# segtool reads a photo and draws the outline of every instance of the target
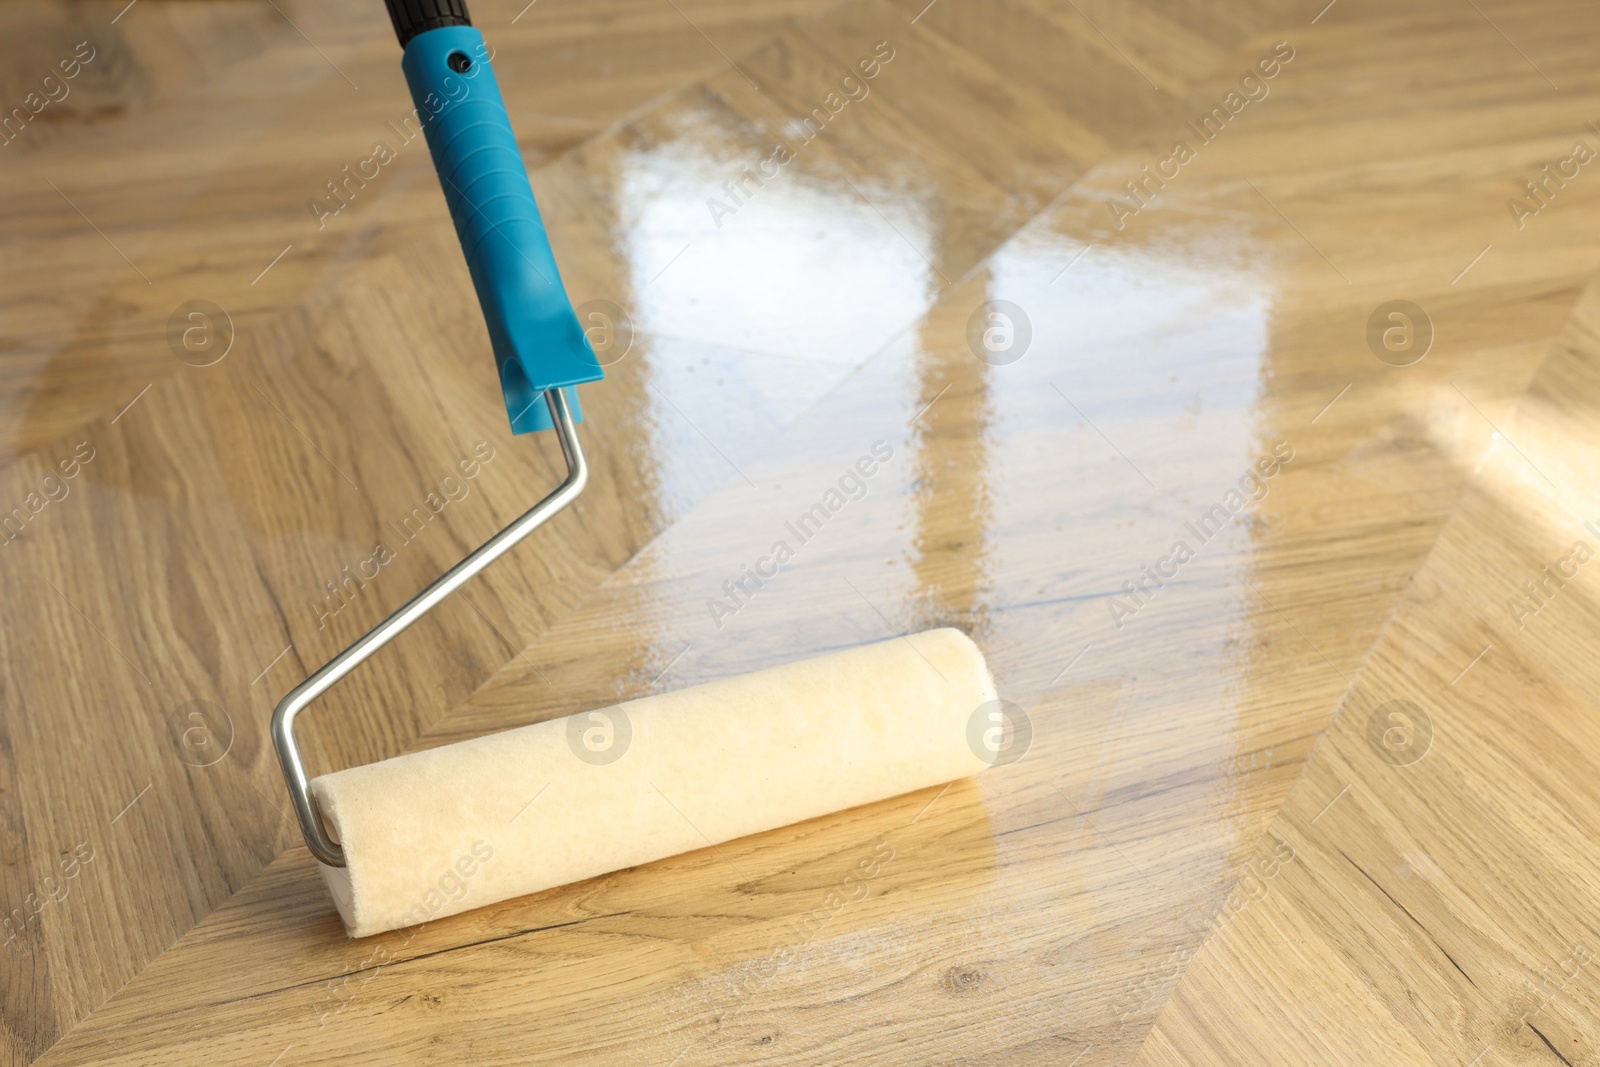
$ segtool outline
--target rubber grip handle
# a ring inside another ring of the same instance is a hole
[[[446,26],[418,34],[405,47],[402,65],[487,324],[514,434],[552,428],[544,390],[603,379],[603,372],[565,292],[482,35],[472,26]],[[567,388],[568,403],[579,418],[575,389]]]

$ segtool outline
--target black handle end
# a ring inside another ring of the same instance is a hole
[[[393,24],[402,49],[417,35],[430,30],[447,26],[471,26],[470,18],[467,12],[465,0],[385,0]]]

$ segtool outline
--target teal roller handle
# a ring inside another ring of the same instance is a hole
[[[564,387],[574,415],[580,418],[575,385],[602,379],[604,375],[566,294],[481,33],[469,25],[443,25],[413,35],[405,45],[402,65],[487,324],[514,434],[552,427],[544,391]]]

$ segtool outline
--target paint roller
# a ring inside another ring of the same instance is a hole
[[[970,638],[953,629],[932,630],[551,720],[308,779],[294,732],[296,715],[375,652],[575,499],[587,482],[587,465],[575,431],[581,416],[575,387],[604,375],[565,292],[492,69],[490,51],[459,0],[386,0],[405,55],[401,62],[486,321],[513,432],[554,431],[568,472],[557,488],[287,694],[274,711],[271,732],[301,830],[351,937],[360,937],[419,923],[969,776],[995,762],[987,738],[1001,706],[982,655]]]

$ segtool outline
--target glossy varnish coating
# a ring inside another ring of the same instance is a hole
[[[1106,1063],[1383,1061],[1389,1030],[1343,1024],[1387,1011],[1413,1050],[1518,1053],[1492,992],[1555,969],[1585,937],[1577,776],[1594,742],[1562,701],[1581,701],[1586,602],[1579,578],[1526,626],[1565,635],[1501,658],[1502,585],[1564,553],[1585,489],[1587,298],[1600,191],[1574,178],[1518,230],[1505,204],[1600,113],[1586,57],[1600,30],[1580,6],[1521,8],[1339,4],[1321,15],[1285,5],[963,3],[570,8],[479,5],[570,291],[627,309],[632,345],[583,398],[596,480],[581,502],[304,717],[312,769],[338,767],[934,625],[971,632],[1033,729],[1027,757],[971,780],[359,943],[346,940],[292,823],[264,726],[278,695],[536,498],[560,476],[553,441],[509,438],[481,323],[424,155],[401,148],[394,170],[319,231],[305,203],[405,102],[382,18],[285,6],[291,28],[228,8],[143,1],[120,21],[131,64],[147,51],[136,17],[228,35],[239,59],[151,84],[118,115],[7,147],[7,428],[6,501],[65,485],[0,552],[4,903],[28,916],[0,952],[5,1051],[13,1062],[662,1062]],[[1428,707],[1436,747],[1410,767],[1372,760],[1363,702],[1437,676],[1484,711]],[[185,366],[167,348],[166,316],[192,298],[229,308],[236,346],[214,366]],[[1424,308],[1434,337],[1420,363],[1391,367],[1367,347],[1368,317],[1396,298]],[[1487,814],[1460,787],[1469,769],[1519,793],[1491,816],[1559,851],[1453,836]],[[891,457],[803,544],[787,528],[874,448]],[[1548,1045],[1581,1063],[1583,974],[1545,1001]],[[1027,351],[974,355],[991,299],[1024,310]],[[878,67],[813,137],[796,126],[870,56]],[[780,540],[793,558],[751,597],[726,590]],[[866,894],[805,923],[864,859],[873,871]],[[192,726],[219,738],[233,724],[226,757],[200,768]],[[792,153],[775,178],[737,184],[782,142]],[[1480,890],[1408,898],[1407,886],[1459,883],[1487,871]],[[1563,888],[1517,891],[1521,866],[1538,862]],[[327,596],[382,543],[393,562]],[[1193,158],[1129,196],[1183,140]],[[1544,495],[1516,465],[1526,457],[1564,490]],[[1220,106],[1231,116],[1205,140],[1189,125]],[[549,69],[600,55],[574,83]]]

